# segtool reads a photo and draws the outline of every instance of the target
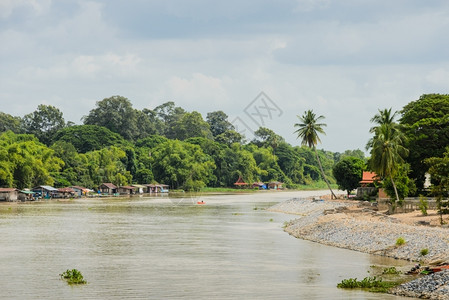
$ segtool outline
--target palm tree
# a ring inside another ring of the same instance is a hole
[[[394,122],[395,113],[391,116],[391,109],[385,109],[371,119],[371,121],[379,124],[369,130],[376,135],[372,138],[371,138],[367,145],[367,149],[371,148],[370,166],[373,171],[382,178],[390,178],[392,184],[395,192],[396,200],[399,201],[399,198],[396,186],[393,178],[399,168],[400,164],[404,162],[403,158],[408,154],[408,150],[403,146],[405,138],[398,124]]]
[[[316,147],[316,144],[321,141],[317,133],[325,134],[323,127],[328,126],[323,123],[317,123],[325,117],[323,116],[316,116],[311,109],[307,111],[301,116],[297,116],[301,122],[293,126],[299,128],[294,132],[297,133],[297,138],[301,138],[301,144],[306,145],[314,150],[323,178],[331,192],[331,196],[336,199],[337,198],[331,188],[329,183],[326,178],[322,166]]]
[[[393,130],[399,129],[399,124],[395,123],[394,119],[396,118],[397,112],[392,113],[392,108],[389,109],[379,110],[378,109],[378,114],[377,114],[371,119],[371,123],[374,123],[378,126],[374,126],[370,128],[369,132],[372,133],[376,133],[376,131],[380,126],[385,124],[386,125],[390,126]],[[373,147],[372,146],[374,141],[374,137],[368,141],[368,142],[366,146],[366,150],[368,150]]]

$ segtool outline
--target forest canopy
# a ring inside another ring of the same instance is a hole
[[[78,185],[94,189],[104,182],[111,182],[117,185],[144,184],[155,182],[164,183],[175,189],[196,190],[205,186],[216,187],[232,187],[239,178],[247,183],[277,181],[283,182],[289,187],[314,184],[323,180],[323,173],[332,185],[338,181],[334,176],[343,166],[341,161],[346,162],[346,168],[352,168],[351,184],[346,183],[341,186],[352,188],[357,180],[357,172],[368,169],[363,151],[357,149],[338,153],[322,150],[316,150],[323,169],[322,174],[314,150],[306,146],[292,146],[281,136],[270,129],[262,127],[255,131],[255,138],[249,141],[230,124],[225,111],[208,112],[205,119],[198,111],[189,112],[172,102],[166,102],[152,109],[147,108],[140,110],[134,108],[130,100],[122,96],[113,96],[97,102],[95,107],[82,118],[83,124],[77,125],[64,119],[63,114],[59,109],[50,105],[39,105],[36,110],[21,117],[0,112],[0,186],[23,188],[46,184],[58,187]],[[411,149],[409,157],[405,158],[411,179],[421,184],[429,166],[423,161],[430,157],[443,157],[446,148],[449,144],[449,96],[433,94],[422,96],[406,105],[400,112],[400,128],[407,137],[406,148]],[[358,167],[354,168],[351,164],[356,162]]]

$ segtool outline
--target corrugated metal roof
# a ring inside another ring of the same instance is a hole
[[[42,186],[39,186],[33,189],[37,189],[41,188],[49,191],[56,191],[59,189],[53,188],[55,187],[44,185],[40,185]]]
[[[0,188],[0,192],[10,192],[17,191],[17,189],[15,188]]]

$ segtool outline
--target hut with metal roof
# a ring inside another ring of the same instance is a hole
[[[17,201],[18,199],[19,193],[18,189],[14,188],[0,188],[0,201]]]

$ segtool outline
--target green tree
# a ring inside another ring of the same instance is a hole
[[[40,104],[37,109],[37,110],[32,113],[25,115],[22,120],[22,126],[24,129],[25,133],[34,135],[43,143],[47,145],[51,145],[54,134],[59,130],[67,126],[63,117],[63,113],[57,108],[53,106]]]
[[[228,121],[228,116],[222,111],[213,111],[215,112],[211,112],[207,113],[206,120],[210,127],[211,132],[214,137],[218,136],[228,131],[235,130],[234,126]]]
[[[176,139],[183,140],[193,137],[203,137],[207,138],[212,139],[212,135],[210,129],[210,127],[208,123],[204,121],[200,113],[193,111],[195,112],[187,113],[183,114],[181,118],[176,122],[176,129],[174,129]]]
[[[77,125],[69,127],[60,130],[55,134],[54,139],[56,141],[61,141],[66,142],[72,144],[79,153],[85,153],[90,151],[97,150],[113,145],[117,146],[126,145],[127,143],[119,134],[111,131],[105,127],[100,126],[96,125]]]
[[[370,131],[374,133],[374,136],[368,143],[367,147],[371,148],[369,164],[372,170],[383,179],[390,179],[395,193],[396,199],[398,202],[400,200],[394,180],[395,175],[399,169],[400,165],[404,162],[403,158],[408,154],[408,150],[403,146],[405,138],[403,134],[398,128],[397,124],[393,121],[395,114],[393,114],[393,118],[387,118],[387,116],[381,116],[382,114],[386,114],[390,115],[391,110],[378,111],[380,112],[371,120],[379,125]]]
[[[413,194],[416,192],[416,188],[414,180],[410,179],[409,175],[410,171],[410,166],[406,163],[399,166],[397,171],[394,176],[394,181],[400,201],[411,194]],[[383,182],[383,187],[387,194],[391,196],[395,195],[394,187],[392,181],[388,181]]]
[[[87,168],[94,186],[98,186],[104,182],[111,182],[117,185],[126,185],[132,183],[132,176],[130,172],[126,170],[126,166],[123,162],[127,157],[125,151],[115,146],[112,146],[80,155],[87,164]]]
[[[327,185],[331,193],[332,197],[337,198],[332,190],[323,170],[323,168],[316,147],[317,143],[321,141],[317,133],[325,134],[323,127],[327,125],[323,123],[319,123],[325,116],[316,116],[312,110],[308,110],[302,116],[298,116],[300,123],[297,123],[293,126],[298,128],[295,132],[302,141],[301,142],[302,145],[306,145],[311,148],[315,151],[316,156],[323,178]]]
[[[304,173],[305,158],[301,156],[297,148],[301,147],[293,147],[289,144],[285,142],[279,144],[278,148],[276,150],[276,155],[278,159],[278,164],[281,169],[286,176],[291,180],[293,184],[306,184]]]
[[[364,161],[360,158],[347,156],[334,165],[333,170],[333,174],[335,178],[340,190],[346,190],[349,198],[350,192],[358,187],[360,182],[362,178],[362,173],[365,167]]]
[[[16,117],[2,112],[0,112],[0,133],[3,132],[10,130],[17,134],[18,133],[22,133],[21,124],[22,122],[20,117]]]
[[[401,113],[400,124],[405,127],[405,134],[407,141],[405,146],[411,150],[409,155],[405,160],[410,164],[411,170],[410,176],[415,179],[418,189],[422,190],[425,179],[425,174],[427,170],[425,159],[433,157],[443,157],[446,148],[449,144],[449,95],[433,94],[426,94],[421,96],[418,100],[410,102],[402,109]]]
[[[158,124],[160,128],[159,133],[170,139],[175,139],[177,134],[177,124],[178,122],[186,112],[183,108],[176,106],[174,102],[170,101],[157,106],[154,110],[154,114],[155,113],[159,122]]]
[[[160,182],[168,184],[173,188],[184,188],[188,190],[206,185],[211,178],[215,165],[212,159],[202,151],[199,146],[176,140],[168,140],[168,141],[155,147],[152,151],[151,162],[155,179]]]
[[[17,135],[10,130],[0,135],[0,184],[11,186],[11,177],[12,179],[12,186],[22,189],[44,184],[51,185],[55,182],[51,174],[59,171],[65,162],[55,156],[54,151],[41,143],[32,135],[21,134]]]
[[[429,167],[428,171],[431,176],[432,182],[432,194],[436,196],[437,202],[437,206],[440,216],[440,224],[443,224],[443,219],[442,215],[449,213],[449,202],[447,198],[449,194],[449,147],[446,147],[446,151],[444,152],[443,157],[432,157],[425,159],[424,163]],[[446,198],[446,201],[442,200]]]
[[[133,108],[131,103],[127,98],[120,96],[111,96],[113,97],[106,98],[96,103],[96,108],[91,110],[88,115],[82,118],[85,125],[95,125],[102,126],[120,135],[127,140],[133,140],[138,137],[137,116],[137,111]]]
[[[222,144],[227,144],[225,145],[230,146],[234,143],[237,143],[242,144],[244,139],[243,135],[233,130],[228,130],[216,136],[215,137],[215,141],[216,141]]]

